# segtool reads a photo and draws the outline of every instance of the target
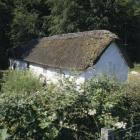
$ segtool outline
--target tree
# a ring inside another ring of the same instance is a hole
[[[78,18],[74,15],[77,13],[78,6],[76,1],[74,0],[48,0],[48,4],[50,8],[51,13],[48,17],[49,25],[49,29],[48,29],[51,35],[52,34],[58,34],[62,33],[73,32],[78,30],[77,19]]]
[[[118,16],[120,16],[119,21],[116,22],[122,26],[119,27],[121,27],[119,31],[118,30],[121,39],[122,39],[125,45],[125,48],[133,61],[136,62],[140,62],[140,55],[139,57],[140,48],[139,46],[140,42],[139,38],[140,38],[140,6],[140,1],[138,0],[119,0],[119,11]]]
[[[29,0],[16,0],[14,1],[13,18],[11,26],[11,36],[10,36],[12,43],[14,47],[20,46],[25,43],[34,38],[42,37],[47,35],[47,29],[46,24],[47,26],[46,20],[46,16],[47,16],[49,12],[47,7],[46,0],[33,0],[35,1]]]
[[[12,0],[0,0],[0,69],[2,68],[6,68],[8,64],[7,58],[6,55],[6,50],[10,45],[9,35],[10,29],[10,25],[12,17],[11,14]]]
[[[8,47],[9,44],[7,43],[9,39],[8,40],[10,28],[11,19],[12,17],[11,18],[11,13],[12,1],[10,0],[0,0],[0,47]]]

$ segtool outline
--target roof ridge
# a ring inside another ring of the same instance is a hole
[[[77,32],[64,34],[60,34],[47,37],[44,37],[40,39],[44,40],[48,39],[46,40],[62,39],[69,39],[79,37],[86,37],[93,36],[95,38],[100,38],[101,36],[101,38],[105,36],[103,35],[105,35],[111,38],[117,39],[119,37],[117,35],[113,33],[108,30],[90,30],[92,31]]]
[[[15,55],[16,56],[22,57],[23,60],[26,61],[38,64],[43,64],[44,66],[51,67],[69,69],[74,69],[83,70],[89,66],[91,62],[96,63],[97,59],[99,59],[105,49],[108,48],[109,44],[116,39],[117,39],[117,36],[113,33],[107,30],[91,30],[93,31],[89,31],[81,32],[64,34],[51,36],[52,37],[46,37],[34,40],[32,40],[26,45],[26,49],[20,53],[16,52]]]

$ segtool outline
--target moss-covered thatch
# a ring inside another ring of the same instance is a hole
[[[32,41],[29,43],[27,47],[33,48],[29,51],[31,52],[26,53],[26,57],[23,60],[46,66],[58,68],[72,69],[76,69],[81,70],[86,68],[92,64],[96,63],[96,61],[101,55],[104,50],[108,47],[110,43],[116,39],[118,39],[116,35],[108,31],[104,30],[96,30],[92,31],[83,32],[75,33],[71,33],[67,34],[57,35],[50,37],[45,37],[36,41],[36,43],[32,43]]]

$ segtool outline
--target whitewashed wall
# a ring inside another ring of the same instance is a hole
[[[44,68],[38,65],[30,63],[29,68],[35,75],[39,76],[43,76],[46,80],[46,82],[58,83],[59,80],[65,77],[68,78],[72,79],[76,77],[77,80],[76,81],[77,85],[79,85],[87,80],[99,75],[105,75],[116,78],[117,80],[121,81],[125,81],[127,80],[128,72],[128,66],[116,44],[114,43],[112,43],[108,48],[102,55],[98,62],[93,66],[84,71],[74,72],[67,70],[48,68]],[[26,65],[28,64],[21,62],[23,61],[17,61],[17,66],[19,66],[19,68],[23,69],[28,66]]]
[[[60,81],[58,80],[62,80],[64,78],[69,78],[71,80],[75,78],[76,76],[77,78],[76,77],[77,81],[77,84],[83,83],[85,80],[85,78],[81,76],[76,72],[72,72],[68,70],[61,69],[45,68],[41,67],[38,65],[34,64],[30,64],[29,67],[30,71],[34,73],[33,74],[37,75],[35,76],[43,77],[45,78],[47,83],[52,83],[56,84]]]
[[[41,78],[45,77],[43,78],[45,78],[47,83],[51,83],[51,82],[56,84],[57,83],[59,79],[61,79],[63,75],[61,73],[60,75],[60,70],[58,69],[48,68],[44,68],[38,65],[34,64],[30,64],[29,67],[30,71],[34,73],[32,74],[34,74],[40,77]]]
[[[91,79],[92,77],[100,75],[106,75],[114,78],[118,80],[119,81],[125,81],[127,80],[128,72],[129,67],[128,66],[126,62],[119,49],[115,43],[112,43],[108,48],[102,55],[98,62],[97,62],[95,66],[88,68],[84,73],[80,74],[85,77],[85,80]]]
[[[29,68],[30,71],[34,73],[32,74],[38,75],[36,76],[40,76],[40,74],[43,74],[43,68],[41,66],[30,63]]]

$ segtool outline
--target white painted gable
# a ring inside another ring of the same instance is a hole
[[[119,49],[115,43],[112,43],[106,50],[102,55],[98,62],[94,66],[89,68],[83,73],[85,76],[85,78],[86,80],[90,79],[95,76],[101,75],[105,75],[116,78],[117,80],[121,81],[125,81],[127,80],[128,72],[129,67],[128,66],[126,62]]]

